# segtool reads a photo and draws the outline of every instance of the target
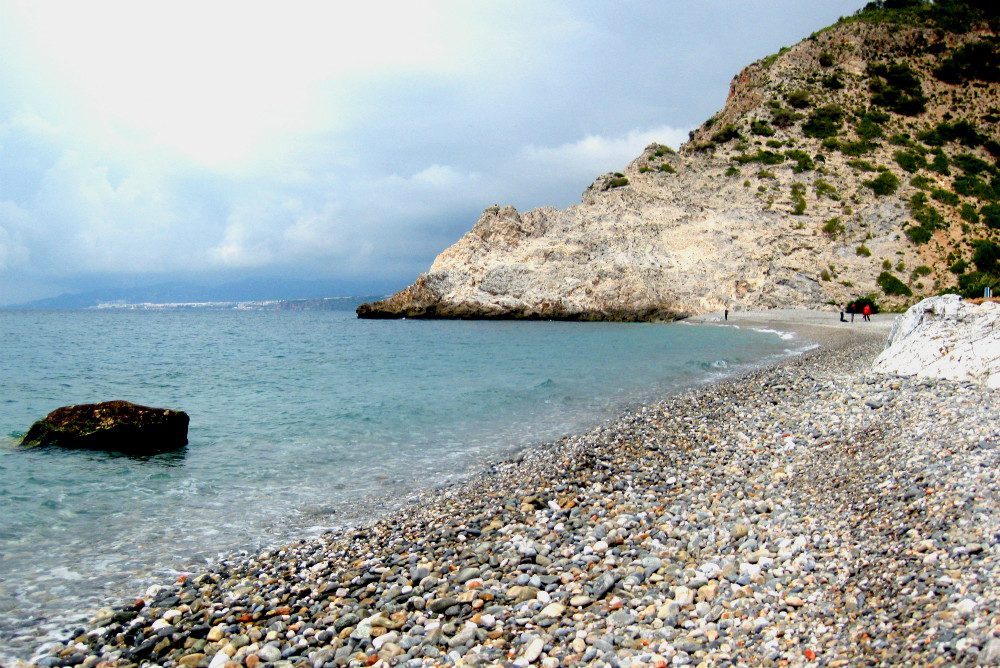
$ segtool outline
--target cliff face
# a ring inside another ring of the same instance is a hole
[[[1000,197],[999,138],[1000,96],[992,69],[962,70],[975,48],[997,54],[997,39],[988,21],[971,22],[955,33],[920,20],[897,24],[878,12],[842,22],[776,55],[750,65],[734,79],[726,107],[695,131],[679,153],[654,143],[620,173],[601,176],[584,193],[580,205],[518,212],[511,207],[489,207],[468,234],[438,256],[429,271],[401,293],[357,309],[360,317],[542,318],[621,320],[672,319],[723,308],[817,307],[870,294],[893,306],[956,283],[955,265],[973,262],[971,239],[988,238],[994,226],[991,203]]]

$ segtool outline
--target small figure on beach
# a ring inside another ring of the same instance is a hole
[[[841,304],[840,307],[840,322],[847,322],[845,316],[845,314],[846,304]]]
[[[870,321],[871,310],[870,305],[866,304],[863,309],[863,320],[866,321]]]
[[[853,303],[851,303],[848,308],[848,311],[851,317],[849,322],[853,323],[856,310],[856,305]]]
[[[727,307],[724,311],[724,320],[728,321],[728,309]]]

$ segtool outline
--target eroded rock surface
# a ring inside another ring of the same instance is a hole
[[[187,432],[189,417],[185,412],[139,405],[118,400],[99,403],[60,407],[33,424],[21,441],[24,446],[53,446],[105,450],[135,455],[145,455],[177,449],[187,444]]]
[[[945,295],[924,300],[910,308],[896,323],[890,335],[886,349],[874,361],[872,370],[881,373],[976,382],[991,388],[1000,387],[1000,303],[988,302],[979,305],[965,301],[956,295]]]

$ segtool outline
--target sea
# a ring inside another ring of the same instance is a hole
[[[52,639],[63,639],[98,609],[135,600],[149,585],[201,570],[224,555],[260,550],[405,507],[421,491],[460,483],[488,463],[597,426],[634,407],[803,349],[804,343],[774,332],[693,324],[470,321],[358,320],[351,311],[155,310],[99,309],[71,311],[0,311],[0,663],[27,658]],[[115,399],[185,411],[190,415],[189,445],[178,451],[145,458],[93,451],[19,448],[19,439],[32,423],[59,406]]]

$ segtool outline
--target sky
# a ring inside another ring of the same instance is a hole
[[[694,128],[724,105],[730,81],[742,67],[855,12],[864,0],[457,1],[357,2],[186,2],[0,0],[0,305],[111,286],[190,280],[208,284],[254,278],[323,279],[350,285],[406,285],[475,223],[484,208],[496,204],[527,208],[573,205],[596,176],[621,169],[654,140],[677,148]]]

